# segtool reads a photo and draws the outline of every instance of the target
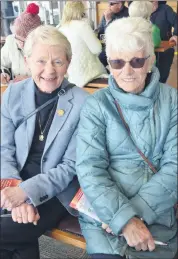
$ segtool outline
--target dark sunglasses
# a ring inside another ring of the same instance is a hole
[[[150,55],[144,58],[139,58],[135,57],[130,60],[131,61],[126,61],[122,59],[112,60],[108,60],[109,63],[112,69],[121,69],[126,65],[124,64],[129,63],[132,68],[142,68],[144,66],[145,62],[150,56]]]

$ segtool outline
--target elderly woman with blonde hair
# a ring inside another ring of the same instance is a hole
[[[70,44],[64,35],[51,26],[40,26],[29,34],[25,43],[24,49],[25,61],[28,69],[31,71],[32,77],[9,86],[3,95],[1,114],[1,178],[5,179],[9,178],[22,180],[17,187],[7,187],[1,191],[1,208],[11,211],[11,217],[1,217],[1,258],[35,259],[39,259],[38,239],[45,231],[54,227],[66,213],[66,208],[72,213],[69,207],[69,203],[78,188],[78,184],[75,174],[75,162],[76,134],[80,110],[87,95],[85,91],[71,84],[64,78],[71,60],[72,53]]]
[[[77,140],[77,155],[76,166],[78,178],[83,191],[101,221],[101,223],[84,215],[80,214],[80,222],[83,234],[86,240],[88,253],[94,258],[109,258],[149,259],[153,258],[170,259],[174,258],[177,247],[177,226],[174,208],[177,198],[177,90],[168,85],[159,82],[160,75],[158,69],[153,65],[155,60],[154,49],[152,38],[152,30],[150,22],[142,18],[133,18],[129,17],[115,21],[106,28],[106,52],[111,72],[109,79],[109,87],[98,91],[88,98],[83,107],[81,112]]]
[[[132,17],[140,17],[145,18],[145,19],[150,21],[150,18],[153,11],[153,6],[151,2],[149,1],[133,1],[129,6],[129,16]],[[160,46],[161,40],[160,31],[159,27],[154,24],[152,24],[152,37],[154,45],[155,48]]]
[[[85,7],[83,3],[78,1],[70,1],[66,3],[64,9],[61,24],[59,30],[66,36],[70,43],[72,48],[72,59],[67,72],[68,74],[68,80],[72,83],[76,84],[77,86],[82,87],[86,85],[90,81],[96,78],[101,77],[105,74],[107,74],[106,70],[102,64],[99,60],[98,56],[100,53],[102,48],[100,42],[97,38],[89,23],[86,19],[85,11]]]

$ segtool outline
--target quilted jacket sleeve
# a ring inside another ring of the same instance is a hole
[[[164,214],[165,211],[171,209],[177,201],[177,102],[176,93],[172,90],[172,102],[171,107],[172,105],[171,115],[168,133],[163,149],[163,154],[162,158],[160,162],[160,169],[150,180],[150,181],[143,185],[139,192],[135,197],[131,199],[131,202],[138,212],[141,217],[149,224],[153,224],[159,215]]]
[[[105,120],[98,102],[93,96],[90,96],[87,101],[81,113],[79,128],[77,139],[77,160],[76,167],[77,173],[81,187],[87,198],[90,202],[96,213],[103,222],[107,223],[116,235],[120,233],[124,225],[133,217],[137,214],[127,198],[122,193],[109,174],[107,170],[109,163],[109,159],[106,144],[106,129]]]

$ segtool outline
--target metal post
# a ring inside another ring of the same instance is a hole
[[[10,27],[10,22],[15,18],[14,15],[12,4],[12,2],[3,0],[1,0],[1,20],[2,24],[1,25],[2,28],[1,32],[1,36],[6,36],[10,34],[11,34]]]

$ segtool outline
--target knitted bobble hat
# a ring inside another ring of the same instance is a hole
[[[14,25],[14,31],[15,35],[21,38],[26,39],[26,38],[30,31],[34,30],[36,28],[41,25],[41,21],[39,15],[38,17],[39,10],[39,6],[34,3],[32,3],[28,5],[25,11],[18,16],[15,20]]]

